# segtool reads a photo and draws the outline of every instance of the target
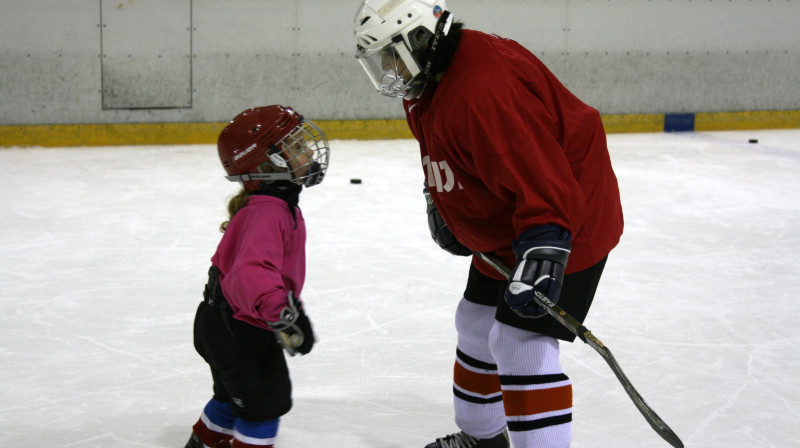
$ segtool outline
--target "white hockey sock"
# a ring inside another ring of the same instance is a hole
[[[458,334],[458,348],[454,371],[454,405],[457,426],[466,433],[476,438],[490,438],[502,432],[506,425],[499,380],[497,374],[497,368],[490,354],[488,338],[495,316],[495,307],[479,305],[462,298],[456,313],[456,326]]]
[[[490,332],[490,345],[492,356],[497,362],[505,412],[511,441],[514,448],[568,448],[571,442],[572,390],[571,381],[563,372],[559,359],[559,343],[557,339],[495,322]]]

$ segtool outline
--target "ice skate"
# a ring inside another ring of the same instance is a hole
[[[442,438],[438,438],[435,442],[429,444],[424,448],[509,448],[508,432],[504,431],[491,439],[478,439],[463,432],[452,434]]]
[[[194,432],[191,435],[184,448],[204,448],[206,447]],[[227,440],[222,440],[217,442],[214,446],[214,448],[231,448],[231,442]]]
[[[192,433],[184,448],[204,448],[204,445],[196,435],[196,434]]]

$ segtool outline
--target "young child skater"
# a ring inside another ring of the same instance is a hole
[[[273,105],[245,110],[234,118],[222,131],[218,140],[218,152],[228,180],[242,183],[242,190],[227,204],[230,218],[219,227],[224,234],[213,257],[203,300],[197,310],[194,325],[194,346],[210,367],[213,381],[213,397],[206,405],[185,448],[268,448],[274,445],[280,420],[291,408],[291,383],[283,349],[292,356],[309,354],[315,341],[312,327],[300,300],[305,277],[306,226],[297,202],[302,188],[317,185],[322,181],[328,165],[329,147],[324,132],[289,107]]]

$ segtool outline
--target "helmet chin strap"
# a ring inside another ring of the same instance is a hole
[[[228,181],[235,182],[245,182],[259,180],[267,181],[288,180],[290,181],[294,178],[288,173],[243,173],[245,174],[233,175],[225,176]]]
[[[428,83],[432,75],[431,71],[439,46],[440,40],[447,35],[453,18],[449,11],[444,10],[437,23],[434,35],[431,41],[430,48],[427,56],[425,65],[421,72],[411,83],[411,87],[404,98],[407,99],[415,99],[421,95]]]

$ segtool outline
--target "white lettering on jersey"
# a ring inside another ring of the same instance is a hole
[[[425,156],[422,161],[423,167],[425,171],[427,184],[428,188],[435,187],[438,193],[452,191],[457,182],[456,181],[454,174],[446,161],[431,161],[429,156]],[[458,188],[463,189],[460,183],[458,183]]]
[[[446,161],[442,161],[438,164],[444,172],[448,174],[446,177],[445,183],[442,186],[443,189],[448,192],[452,190],[455,181],[454,176],[448,165]]]

